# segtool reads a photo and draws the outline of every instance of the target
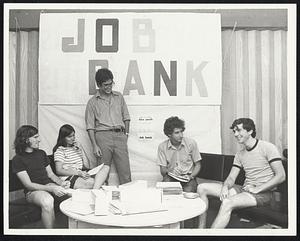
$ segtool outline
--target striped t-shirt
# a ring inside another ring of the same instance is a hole
[[[234,159],[233,166],[244,169],[246,178],[243,186],[250,185],[260,186],[264,183],[268,182],[274,175],[274,173],[270,165],[274,161],[281,161],[281,157],[278,150],[274,144],[261,140],[257,140],[255,145],[249,151],[245,147],[236,154]]]
[[[57,162],[62,162],[63,164],[63,166],[61,166],[65,169],[73,168],[81,170],[83,167],[83,157],[82,150],[77,146],[67,147],[59,146],[54,154],[54,161]]]

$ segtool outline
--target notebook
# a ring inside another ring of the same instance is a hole
[[[104,164],[103,163],[94,168],[88,171],[88,174],[92,176],[98,173],[101,168],[102,168]]]

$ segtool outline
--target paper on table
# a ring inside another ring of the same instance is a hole
[[[160,204],[158,205],[146,205],[142,203],[138,205],[135,204],[123,203],[118,200],[119,201],[111,201],[110,204],[110,211],[114,214],[129,215],[146,213],[159,212],[166,211],[168,210],[165,206]]]
[[[109,198],[106,194],[104,190],[100,189],[96,189],[98,190],[92,190],[92,192],[95,196],[95,215],[108,215],[109,213],[109,203],[110,199]]]
[[[150,206],[140,205],[136,206],[130,205],[126,205],[124,206],[125,212],[121,214],[124,215],[126,215],[139,214],[145,213],[160,212],[169,210],[164,206],[162,205],[156,206]]]
[[[86,203],[90,204],[94,204],[94,197],[90,189],[76,189],[72,191],[72,201],[75,202]]]
[[[102,168],[104,164],[103,163],[94,168],[88,171],[88,174],[92,176],[93,175],[97,174],[101,168]]]
[[[87,202],[87,204],[80,202],[75,202],[73,201],[67,204],[65,209],[68,211],[79,214],[83,215],[87,215],[93,213],[94,211],[94,205],[88,204]]]

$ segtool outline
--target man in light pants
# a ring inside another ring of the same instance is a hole
[[[130,118],[127,106],[121,93],[112,90],[113,83],[113,74],[108,68],[101,68],[96,73],[95,77],[97,85],[99,89],[95,95],[88,101],[85,114],[86,128],[93,147],[93,152],[96,157],[101,159],[101,163],[104,163],[105,172],[104,172],[102,183],[108,178],[110,167],[113,159],[119,179],[119,183],[123,184],[131,181],[131,175],[127,143],[129,132],[129,128]]]

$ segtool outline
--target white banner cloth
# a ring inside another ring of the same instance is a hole
[[[97,69],[104,67],[110,68],[114,75],[115,84],[114,89],[123,93],[131,114],[130,135],[128,142],[129,154],[133,180],[139,179],[160,180],[159,168],[156,164],[156,155],[158,144],[167,138],[163,133],[164,120],[171,116],[177,116],[185,120],[186,124],[185,136],[193,138],[197,141],[200,152],[221,153],[220,125],[221,85],[222,66],[221,51],[221,27],[219,14],[179,13],[149,13],[42,13],[40,17],[39,68],[39,131],[42,141],[40,146],[50,155],[55,144],[60,126],[67,123],[75,127],[77,140],[82,144],[87,157],[85,165],[90,168],[95,167],[96,163],[85,128],[84,116],[86,103],[96,91],[94,75]],[[111,183],[116,182],[114,169],[111,176]]]

